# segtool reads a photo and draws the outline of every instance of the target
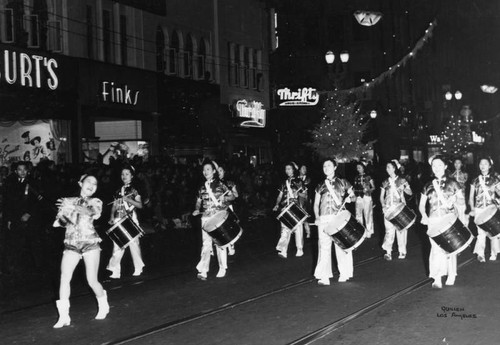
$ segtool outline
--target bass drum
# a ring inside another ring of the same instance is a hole
[[[202,220],[202,229],[208,233],[213,239],[216,245],[223,248],[235,243],[242,235],[243,231],[235,214],[229,209],[220,211],[212,216]]]
[[[127,214],[118,220],[106,233],[121,249],[128,247],[133,240],[144,235],[143,229],[137,224],[133,221],[132,217]]]
[[[351,251],[357,248],[364,240],[366,236],[365,228],[361,225],[349,211],[346,210],[338,212],[325,227],[324,232],[332,237],[332,240],[341,248],[346,251]]]
[[[391,223],[400,231],[408,229],[415,223],[416,217],[415,213],[406,205],[402,203],[396,205],[391,207],[384,213],[384,217]]]
[[[468,247],[472,241],[474,237],[470,231],[458,218],[455,214],[449,214],[439,217],[429,218],[428,230],[427,233],[436,243],[440,247],[446,252],[451,255],[454,254],[458,254]]]
[[[489,237],[493,238],[500,235],[500,211],[495,205],[491,205],[481,210],[476,208],[476,215],[474,221],[477,226],[488,233]]]
[[[296,203],[291,203],[286,207],[285,207],[281,213],[277,217],[278,220],[289,229],[293,231],[296,227],[308,218],[309,216],[305,210]]]

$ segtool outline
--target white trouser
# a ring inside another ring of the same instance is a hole
[[[486,243],[486,237],[490,238],[491,252],[491,256],[496,256],[500,251],[500,239],[499,237],[491,238],[486,231],[482,230],[479,226],[477,226],[478,236],[477,234],[476,242],[473,253],[484,257],[485,253]]]
[[[281,224],[281,235],[275,250],[286,253],[287,252],[292,233],[296,234],[295,235],[295,241],[297,250],[302,250],[303,246],[303,222],[295,227],[293,231],[287,227]]]
[[[395,226],[391,222],[384,218],[385,232],[384,240],[382,247],[387,253],[391,254],[394,241],[396,236],[398,245],[398,252],[401,254],[407,254],[407,235],[408,231],[407,229],[403,230],[397,230]]]
[[[128,247],[130,250],[135,270],[135,271],[139,271],[145,266],[142,259],[141,250],[139,242],[139,238],[135,238],[129,245]],[[107,266],[109,270],[116,272],[119,274],[121,273],[121,261],[125,252],[125,249],[121,249],[116,243],[113,243],[113,254]]]
[[[327,223],[318,225],[318,261],[315,270],[314,275],[316,279],[328,279],[333,276],[332,271],[331,249],[332,239],[329,235],[324,232]],[[341,277],[348,279],[353,278],[353,260],[352,251],[346,252],[341,248],[335,244],[335,251],[337,262],[337,267]]]
[[[469,216],[465,213],[466,209],[466,205],[464,204],[462,204],[456,203],[455,206],[459,220],[467,227],[469,222]]]
[[[199,273],[204,273],[206,274],[209,270],[212,249],[213,247],[213,239],[206,231],[202,230],[202,244],[201,257],[199,262],[196,267]],[[216,245],[216,249],[219,267],[221,269],[227,269],[227,252],[226,247],[222,248]]]
[[[431,248],[429,259],[429,277],[435,280],[439,280],[442,276],[455,277],[457,274],[457,255],[450,255],[445,251],[438,246],[435,241],[430,238]]]
[[[373,205],[372,196],[366,196],[356,198],[355,206],[356,210],[356,218],[359,223],[364,225],[366,229],[368,237],[374,233],[373,216]],[[364,222],[363,220],[364,217]]]

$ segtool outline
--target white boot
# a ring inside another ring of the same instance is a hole
[[[69,314],[69,309],[70,305],[68,299],[64,299],[66,300],[57,300],[56,303],[59,315],[59,318],[57,322],[53,327],[54,328],[61,328],[64,326],[69,326],[71,321]]]
[[[110,309],[107,298],[107,294],[105,290],[104,291],[104,295],[100,297],[97,297],[98,305],[98,312],[95,318],[95,319],[100,320],[101,320],[105,319]]]

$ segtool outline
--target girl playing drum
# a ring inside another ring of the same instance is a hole
[[[66,227],[64,243],[65,248],[62,256],[59,298],[56,303],[59,314],[58,322],[52,327],[57,328],[70,325],[71,320],[69,314],[70,302],[69,304],[71,278],[78,263],[83,258],[86,270],[86,275],[88,283],[97,298],[99,309],[95,319],[104,320],[109,312],[109,306],[106,292],[97,279],[100,256],[100,239],[93,225],[93,221],[100,217],[102,210],[102,201],[92,197],[97,188],[97,179],[90,175],[83,175],[80,179],[79,184],[81,188],[80,197],[64,198],[58,200],[59,210],[53,226],[61,226]]]
[[[345,202],[352,202],[355,198],[352,187],[347,180],[336,177],[335,173],[337,166],[335,159],[328,159],[323,162],[323,171],[326,177],[325,181],[318,185],[315,191],[314,207],[314,211],[318,228],[318,259],[314,274],[320,285],[330,285],[330,278],[333,277],[332,270],[331,250],[332,240],[331,236],[324,232],[328,223],[337,213],[343,209]],[[335,251],[340,275],[338,281],[344,282],[353,277],[353,260],[352,251],[346,252],[335,243]],[[347,193],[346,199],[343,197]]]
[[[397,160],[392,160],[386,164],[386,170],[389,176],[382,184],[381,189],[380,200],[384,214],[385,215],[391,210],[401,204],[406,204],[406,202],[404,194],[411,196],[412,192],[408,182],[406,179],[398,175],[400,164]],[[392,260],[392,249],[395,237],[396,236],[398,244],[399,259],[405,259],[407,252],[407,233],[408,229],[396,230],[396,227],[384,216],[385,235],[382,247],[386,252],[383,259]]]
[[[373,215],[373,206],[372,193],[375,188],[373,178],[365,173],[365,166],[363,162],[357,162],[356,167],[358,173],[355,177],[354,182],[354,192],[356,196],[355,207],[356,213],[356,217],[359,223],[365,225],[367,233],[367,238],[370,238],[374,234]]]
[[[119,221],[128,214],[138,226],[139,223],[135,209],[141,209],[143,206],[141,196],[132,184],[135,170],[132,166],[124,166],[121,171],[121,179],[123,183],[122,187],[117,192],[112,207],[109,223],[112,225]],[[107,270],[112,272],[110,278],[119,279],[121,275],[121,262],[126,248],[122,249],[115,243],[113,243],[113,254],[107,266]],[[140,276],[145,265],[142,258],[141,250],[138,236],[130,242],[128,246],[131,254],[135,270],[132,276]]]
[[[430,238],[431,248],[429,260],[429,277],[434,279],[432,286],[434,288],[442,288],[442,276],[447,275],[446,285],[454,285],[455,280],[457,273],[457,255],[450,255],[435,242],[432,238],[435,231],[433,225],[438,223],[443,216],[451,214],[457,215],[455,205],[457,198],[462,197],[462,190],[455,180],[445,176],[445,172],[447,166],[443,157],[437,154],[429,160],[435,178],[424,186],[419,205],[419,210],[422,216],[421,222],[429,228],[427,233]],[[428,216],[426,210],[426,205],[429,201],[430,210]]]
[[[281,205],[282,209],[293,203],[298,203],[299,194],[303,198],[305,198],[306,191],[304,190],[302,181],[296,177],[297,170],[297,166],[293,161],[285,165],[285,171],[287,178],[279,190],[279,194],[277,198],[275,208],[274,206],[273,211],[277,211]],[[279,256],[286,258],[289,244],[292,232],[295,232],[295,241],[297,249],[296,256],[299,257],[303,256],[303,224],[299,223],[294,229],[290,229],[283,224],[281,224],[281,235],[276,248]]]
[[[210,217],[221,211],[228,209],[230,202],[234,200],[234,196],[230,189],[224,184],[220,180],[217,172],[217,168],[214,162],[205,162],[203,165],[203,174],[206,180],[204,184],[199,190],[198,196],[195,209],[192,216],[202,215],[201,220],[201,227],[204,229],[205,224]],[[202,243],[201,258],[196,267],[198,271],[197,278],[205,281],[209,270],[211,254],[213,245],[213,239],[206,231],[202,231]],[[219,264],[219,270],[216,277],[221,278],[225,276],[227,267],[227,252],[225,247],[216,246],[216,250]]]
[[[467,180],[468,180],[468,173],[463,171],[463,161],[459,158],[454,159],[454,165],[455,171],[450,176],[455,179],[459,184],[462,190],[463,198],[457,199],[457,202],[455,206],[457,210],[459,218],[467,227],[468,223],[468,215],[466,215],[465,189]]]
[[[224,166],[219,164],[217,170],[219,177],[220,180],[231,191],[234,197],[234,200],[230,202],[228,207],[234,212],[234,208],[233,204],[234,202],[239,196],[236,185],[233,181],[229,180],[226,179],[225,168]],[[230,244],[228,247],[228,255],[234,255],[235,251],[234,244]]]
[[[307,173],[307,165],[301,165],[299,173],[299,179],[302,181],[304,193],[299,194],[299,204],[306,212],[310,213],[310,207],[311,203],[309,191],[310,191],[309,186],[310,188],[311,180]],[[310,238],[310,228],[309,223],[307,220],[303,223],[304,227],[304,230],[306,234],[306,238]],[[302,194],[305,197],[301,197]]]
[[[493,163],[490,158],[482,158],[479,162],[480,175],[478,176],[472,181],[470,189],[469,202],[471,209],[470,215],[475,217],[476,224],[477,224],[478,218],[484,215],[484,213],[491,209],[496,213],[497,205],[496,197],[500,194],[500,179],[492,170]],[[478,234],[474,250],[474,254],[477,254],[477,258],[479,262],[485,262],[486,235],[490,238],[491,249],[490,256],[490,261],[496,260],[497,255],[500,251],[500,240],[498,236],[492,237],[478,225],[477,228]]]

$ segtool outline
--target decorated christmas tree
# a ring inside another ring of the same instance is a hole
[[[337,97],[329,95],[325,103],[324,114],[320,123],[312,132],[312,136],[313,142],[309,144],[321,158],[332,157],[339,161],[346,161],[355,159],[359,159],[365,155],[369,145],[362,143],[362,137],[366,127],[367,123],[362,123],[362,118],[360,111],[359,102],[349,100],[345,97]]]
[[[449,122],[446,126],[442,134],[441,147],[441,153],[449,155],[464,155],[467,151],[471,144],[472,138],[471,130],[469,124],[453,117],[452,117]]]

